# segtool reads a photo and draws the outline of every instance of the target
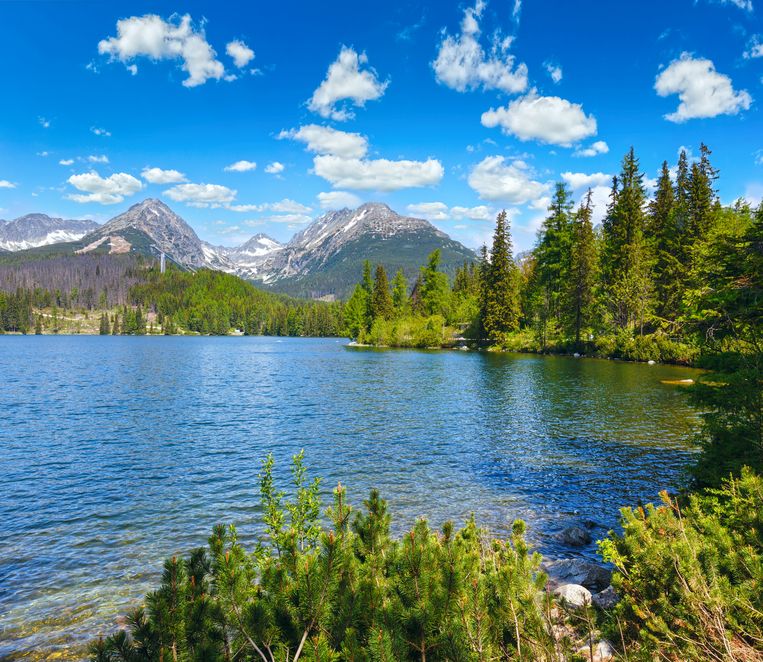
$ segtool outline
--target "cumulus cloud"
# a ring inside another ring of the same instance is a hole
[[[472,207],[455,206],[450,209],[444,202],[430,202],[411,204],[407,206],[407,211],[412,215],[434,221],[442,221],[451,219],[456,220],[466,220],[464,219],[484,221],[492,220],[494,216],[494,210],[490,207],[483,205]]]
[[[277,175],[281,173],[285,170],[285,166],[281,163],[276,160],[265,167],[265,173]]]
[[[763,57],[763,43],[759,43],[756,37],[756,42],[751,46],[749,50],[744,53],[744,58],[747,59],[758,58]]]
[[[187,181],[185,175],[180,171],[173,169],[167,169],[167,170],[156,167],[149,168],[145,167],[141,173],[141,176],[147,181],[152,184],[166,184],[179,183]]]
[[[745,11],[752,12],[753,10],[753,5],[752,0],[714,0],[723,4],[730,4],[735,6]]]
[[[468,183],[479,195],[481,199],[504,202],[511,204],[523,204],[539,197],[548,190],[548,185],[532,179],[532,173],[528,165],[519,159],[508,164],[504,156],[488,156],[473,168],[468,177]]]
[[[545,62],[544,66],[549,76],[556,85],[562,80],[563,76],[563,72],[561,66],[558,65],[551,62]]]
[[[414,216],[430,220],[447,220],[449,217],[449,210],[447,204],[440,202],[423,202],[425,203],[408,204],[407,209],[408,213]]]
[[[236,162],[225,167],[224,170],[230,172],[243,172],[255,170],[257,166],[256,162],[245,160],[240,160]]]
[[[536,140],[544,143],[568,146],[596,134],[597,130],[596,119],[591,115],[586,115],[581,105],[558,97],[539,96],[533,89],[529,94],[513,101],[506,107],[492,108],[481,116],[481,121],[484,126],[490,128],[500,126],[504,133],[513,135],[523,141]]]
[[[362,202],[359,197],[352,193],[344,191],[331,191],[329,192],[320,192],[317,196],[320,207],[325,210],[333,210],[345,208],[357,208]]]
[[[0,188],[5,189],[15,189],[17,185],[14,183],[7,180],[0,180]]]
[[[512,41],[510,37],[502,38],[498,32],[492,38],[487,53],[479,41],[481,32],[479,23],[486,4],[483,0],[477,0],[475,7],[466,9],[461,25],[461,33],[455,36],[444,34],[436,59],[432,64],[437,82],[460,92],[479,88],[488,89],[496,89],[509,93],[523,92],[527,87],[527,67],[523,62],[515,66],[515,57],[508,52]]]
[[[374,159],[376,160],[348,159],[328,154],[314,157],[314,172],[328,181],[334,186],[344,188],[383,191],[392,191],[402,189],[435,185],[442,179],[444,172],[442,165],[438,160],[430,158],[425,161]]]
[[[285,198],[280,201],[272,203],[229,205],[228,207],[231,211],[240,212],[263,212],[267,211],[279,213],[295,213],[304,214],[313,210],[310,207],[288,198]]]
[[[250,48],[241,40],[233,40],[226,45],[226,52],[233,60],[236,67],[241,68],[245,67],[250,61],[254,59],[255,55],[254,51]]]
[[[59,160],[59,164],[65,166],[69,166],[73,164],[74,163],[74,159],[70,158],[68,159],[63,159]]]
[[[109,163],[109,158],[105,155],[90,155],[87,157],[87,161],[93,163],[100,163],[105,164]]]
[[[127,196],[135,194],[143,188],[143,184],[136,178],[126,173],[115,173],[106,178],[101,177],[96,171],[73,175],[66,180],[84,194],[71,194],[66,197],[71,200],[80,203],[96,202],[104,205],[120,203]]]
[[[105,129],[98,127],[91,127],[90,130],[92,133],[98,136],[110,137],[112,135],[111,132]]]
[[[368,142],[366,137],[358,133],[347,132],[324,126],[312,124],[279,133],[278,138],[283,139],[287,138],[305,143],[309,151],[321,154],[330,154],[345,158],[362,158],[368,152]]]
[[[483,205],[477,205],[479,206],[469,207],[455,206],[451,208],[450,213],[451,217],[456,220],[460,220],[465,219],[483,221],[489,221],[494,219],[495,213],[493,208]]]
[[[716,71],[713,62],[708,59],[694,58],[690,53],[684,52],[679,58],[670,63],[656,78],[654,87],[659,96],[664,97],[675,94],[679,97],[680,103],[676,111],[664,116],[669,122],[680,123],[690,119],[715,117],[723,114],[734,115],[740,111],[749,109],[753,99],[746,90],[735,91],[729,77]]]
[[[604,141],[600,140],[592,143],[589,147],[577,149],[572,155],[576,157],[593,157],[600,154],[605,154],[609,152],[609,145]]]
[[[216,59],[216,52],[206,40],[203,27],[196,28],[189,14],[181,16],[173,15],[167,22],[158,15],[147,14],[143,16],[134,16],[117,21],[117,36],[101,40],[98,45],[99,53],[126,64],[133,74],[137,73],[137,65],[132,61],[140,57],[147,57],[154,61],[165,60],[182,60],[181,68],[188,75],[182,84],[187,87],[193,87],[204,84],[209,79],[219,80],[225,76],[224,65]]]
[[[561,175],[562,179],[566,182],[573,191],[605,185],[611,182],[612,176],[601,172],[593,173],[589,174],[583,173],[563,172]]]
[[[308,101],[308,108],[325,118],[341,121],[350,119],[355,116],[346,103],[340,104],[340,102],[350,102],[356,107],[363,107],[367,101],[378,99],[383,95],[388,85],[388,81],[381,82],[372,68],[360,68],[369,62],[365,53],[358,54],[354,49],[343,46],[335,62],[330,65],[325,78]]]
[[[221,185],[201,183],[188,183],[177,185],[164,191],[164,195],[177,202],[183,202],[190,206],[197,207],[215,207],[224,205],[232,202],[235,198],[237,191]]]

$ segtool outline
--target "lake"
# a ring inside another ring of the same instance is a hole
[[[554,538],[566,525],[586,519],[599,523],[598,537],[616,525],[619,506],[655,499],[660,489],[677,487],[693,454],[687,442],[698,423],[681,388],[661,384],[659,380],[692,377],[692,369],[598,360],[448,351],[372,350],[346,347],[346,340],[283,338],[6,336],[0,339],[0,657],[72,657],[90,638],[113,629],[116,618],[154,586],[164,557],[204,544],[215,522],[235,522],[248,542],[258,533],[258,473],[263,456],[274,453],[279,478],[287,480],[290,457],[304,447],[311,472],[323,477],[326,496],[338,480],[349,487],[349,499],[358,506],[374,486],[389,500],[397,533],[423,515],[438,525],[448,518],[460,522],[472,512],[498,536],[506,533],[515,517],[527,520],[532,541],[548,556],[594,555],[594,546],[572,551]]]

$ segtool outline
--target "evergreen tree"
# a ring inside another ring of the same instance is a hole
[[[518,329],[520,313],[517,266],[514,262],[508,219],[505,210],[498,214],[489,263],[485,270],[485,276],[482,289],[482,303],[480,307],[483,312],[482,327],[488,339],[494,342],[502,342],[507,334]]]
[[[382,319],[386,320],[391,318],[393,313],[393,301],[389,289],[388,277],[383,265],[378,265],[376,269],[373,291],[371,297],[371,305],[372,319]]]
[[[592,192],[590,188],[584,201],[574,216],[572,226],[572,237],[568,289],[567,295],[569,303],[568,320],[576,345],[580,346],[582,330],[592,326],[595,313],[595,290],[597,279],[597,260],[595,240],[592,221]]]
[[[440,249],[436,249],[428,257],[427,265],[421,268],[420,306],[425,315],[443,314],[448,305],[449,287],[447,275],[439,271],[441,256]]]
[[[357,284],[350,298],[346,303],[344,307],[344,322],[347,333],[351,338],[358,339],[361,333],[367,331],[370,325],[370,321],[368,317],[369,305],[369,296],[363,285]]]
[[[100,335],[109,335],[110,331],[110,326],[107,312],[103,312],[100,317],[99,332]]]
[[[410,303],[408,293],[408,283],[406,278],[402,269],[398,269],[392,282],[392,298],[395,314],[399,317],[403,317],[410,312]]]
[[[539,241],[534,251],[535,265],[533,284],[539,289],[536,299],[539,305],[538,315],[542,347],[546,344],[546,329],[549,322],[560,324],[567,303],[564,299],[567,293],[571,254],[571,232],[572,224],[571,211],[573,204],[568,190],[565,184],[560,182],[556,184],[554,195],[548,210],[550,214],[544,221],[539,234]]]
[[[666,160],[663,163],[654,198],[649,204],[648,223],[648,233],[652,243],[654,259],[654,279],[655,313],[664,323],[673,324],[680,312],[682,290],[685,270],[681,260],[682,250],[682,237],[677,223],[680,216],[680,209]],[[682,156],[685,162],[686,157],[683,151]]]
[[[43,331],[42,322],[42,317],[41,315],[37,315],[35,321],[35,335],[42,335]]]
[[[623,159],[620,177],[614,178],[609,209],[603,224],[602,272],[609,312],[615,327],[626,328],[639,327],[642,333],[652,302],[651,263],[650,252],[644,237],[645,221],[644,207],[646,198],[642,175],[633,147]]]

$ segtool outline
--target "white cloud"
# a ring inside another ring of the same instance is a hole
[[[328,192],[320,192],[317,196],[320,207],[325,210],[333,210],[345,208],[357,208],[361,203],[361,199],[353,193],[342,191],[332,191]]]
[[[760,149],[755,151],[753,155],[754,157],[754,163],[757,165],[763,165],[763,149]]]
[[[334,155],[319,155],[314,158],[314,172],[328,181],[336,187],[382,191],[392,191],[400,189],[435,185],[442,179],[444,172],[442,165],[438,160],[430,158],[425,161],[374,159],[376,160],[347,159]]]
[[[423,218],[429,220],[447,220],[449,217],[449,210],[447,204],[440,202],[423,202],[425,203],[408,204],[407,209],[408,213],[416,217]]]
[[[74,163],[74,159],[68,158],[70,159],[63,159],[59,160],[59,164],[65,166],[69,166],[73,164]]]
[[[105,164],[109,163],[109,158],[105,155],[89,155],[86,160],[92,163],[100,163]]]
[[[353,118],[355,114],[344,104],[338,107],[336,103],[348,100],[356,107],[363,107],[367,101],[380,98],[385,91],[389,81],[381,82],[372,68],[361,69],[361,65],[367,64],[368,60],[364,52],[359,54],[351,48],[343,46],[336,60],[329,67],[325,78],[314,92],[308,103],[308,108],[325,118],[341,121]]]
[[[437,82],[460,92],[479,88],[488,89],[496,89],[509,93],[523,92],[527,86],[527,66],[522,62],[515,67],[515,57],[508,52],[512,41],[511,37],[503,38],[497,33],[493,36],[488,54],[479,42],[480,32],[479,22],[486,4],[483,0],[477,0],[475,8],[466,8],[461,26],[461,33],[456,36],[444,34],[436,59],[432,64]]]
[[[265,173],[277,175],[281,173],[285,170],[285,166],[281,163],[276,160],[265,167]]]
[[[138,67],[131,61],[138,57],[147,57],[154,61],[163,60],[182,60],[181,68],[189,75],[182,84],[187,87],[193,87],[204,84],[209,79],[222,79],[225,73],[224,65],[216,59],[216,53],[206,40],[203,28],[195,29],[190,15],[171,16],[168,22],[157,15],[148,14],[121,19],[117,23],[117,36],[102,40],[98,45],[99,53],[129,65],[134,75]]]
[[[576,157],[593,157],[600,154],[605,154],[609,152],[609,146],[604,140],[594,141],[588,148],[579,148],[572,154]]]
[[[484,221],[492,220],[494,216],[494,210],[490,207],[483,205],[472,207],[455,206],[449,209],[445,203],[441,202],[427,202],[423,203],[411,204],[406,207],[409,214],[432,221],[442,221],[451,219],[456,220],[462,220],[466,219]]]
[[[232,211],[248,213],[249,212],[262,212],[267,211],[279,213],[295,213],[304,214],[313,210],[311,208],[288,198],[285,198],[280,201],[274,203],[252,204],[228,205],[228,209]]]
[[[744,59],[758,58],[763,57],[763,43],[757,43],[757,37],[756,39],[756,43],[753,44],[750,49],[744,53]]]
[[[179,183],[187,181],[185,175],[180,171],[173,169],[168,169],[166,170],[156,167],[149,168],[147,167],[142,170],[141,175],[145,180],[152,184],[166,184]]]
[[[520,160],[516,160],[512,163],[506,163],[506,158],[502,156],[488,156],[473,168],[468,177],[468,183],[479,195],[481,199],[503,202],[513,204],[523,204],[539,197],[548,190],[548,185],[531,179],[532,174],[527,164]]]
[[[226,45],[226,52],[233,60],[236,67],[241,68],[245,67],[255,56],[254,51],[250,48],[241,40],[233,40]]]
[[[452,218],[458,220],[465,219],[483,221],[493,220],[495,213],[492,208],[484,205],[479,205],[469,208],[470,207],[455,206],[451,208],[450,213]]]
[[[38,117],[38,122],[42,127],[48,129],[51,125],[51,121],[42,116]]]
[[[43,151],[39,152],[36,152],[37,156],[42,157],[44,158],[49,156],[49,152],[47,151]]]
[[[675,94],[679,95],[680,103],[676,111],[664,116],[668,121],[679,123],[696,118],[709,118],[724,114],[734,115],[740,111],[749,109],[753,99],[746,90],[734,91],[731,79],[727,76],[717,72],[712,61],[707,59],[696,59],[690,54],[684,51],[679,58],[670,63],[656,78],[654,87],[659,96],[664,97]]]
[[[115,173],[106,178],[102,178],[95,170],[90,172],[74,175],[68,178],[68,182],[77,189],[86,194],[70,194],[66,198],[80,203],[97,202],[101,204],[114,204],[122,202],[125,196],[132,195],[143,188],[143,184],[136,178],[126,173]]]
[[[92,133],[98,136],[110,137],[112,135],[111,132],[105,129],[97,127],[91,127],[90,130]]]
[[[715,0],[724,4],[732,4],[740,9],[745,11],[752,12],[753,10],[753,5],[751,0]]]
[[[490,128],[500,126],[505,133],[514,135],[522,141],[535,140],[546,143],[567,146],[596,134],[598,125],[592,115],[587,116],[580,105],[558,97],[538,96],[534,89],[529,94],[513,101],[506,107],[492,108],[481,116],[481,121],[484,126]]]
[[[562,179],[568,184],[573,191],[577,191],[607,184],[612,181],[612,176],[601,172],[588,174],[584,173],[562,172],[561,175]]]
[[[305,143],[308,150],[320,154],[331,154],[345,158],[362,158],[368,152],[368,142],[366,137],[358,133],[352,133],[334,129],[330,127],[311,124],[300,127],[298,130],[281,131],[277,138],[282,139],[287,138]]]
[[[309,215],[303,214],[280,214],[266,217],[266,222],[287,223],[293,225],[299,225],[311,222],[313,219]]]
[[[190,206],[197,207],[214,207],[224,205],[232,202],[235,198],[237,191],[221,185],[209,184],[186,183],[177,185],[164,191],[164,195],[177,202],[183,202]]]
[[[17,185],[14,183],[7,180],[0,180],[0,188],[5,189],[15,189]]]
[[[563,72],[561,66],[550,62],[545,62],[544,66],[548,74],[554,83],[557,84],[562,80],[563,76]]]
[[[224,170],[230,172],[243,172],[255,170],[257,166],[256,162],[245,160],[240,160],[225,167]]]

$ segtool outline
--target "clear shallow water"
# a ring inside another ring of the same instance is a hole
[[[507,356],[459,352],[378,351],[349,348],[340,340],[245,338],[46,337],[0,337],[0,656],[70,654],[91,637],[114,627],[115,618],[153,587],[164,557],[204,544],[215,522],[235,522],[245,540],[257,534],[259,460],[270,450],[276,455],[278,473],[286,480],[290,457],[304,446],[311,471],[323,477],[326,494],[341,479],[356,506],[376,486],[390,502],[398,532],[423,514],[438,524],[446,519],[463,520],[471,512],[500,536],[517,516],[527,519],[534,542],[549,556],[571,555],[553,536],[563,527],[584,518],[613,528],[619,506],[654,499],[660,489],[676,486],[692,454],[685,443],[697,421],[679,388],[660,384],[659,380],[692,377],[693,371],[677,367],[520,355]]]

